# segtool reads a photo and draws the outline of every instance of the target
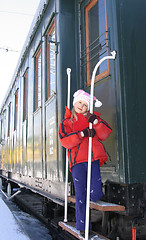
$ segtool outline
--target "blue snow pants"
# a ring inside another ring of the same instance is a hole
[[[82,163],[79,163],[72,167],[72,175],[75,189],[76,209],[76,229],[79,230],[85,230],[86,206],[86,197],[87,183],[87,179],[88,163],[86,162]],[[90,200],[93,201],[98,201],[103,195],[101,183],[101,177],[100,173],[99,160],[98,160],[91,163],[91,177],[90,196]],[[89,221],[89,226],[91,229],[91,224]]]

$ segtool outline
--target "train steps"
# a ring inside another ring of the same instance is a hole
[[[90,201],[90,209],[92,209],[97,210],[102,212],[102,234],[105,235],[106,235],[107,226],[108,222],[108,213],[111,212],[124,212],[125,210],[125,206],[120,205],[107,202],[102,201],[94,202]],[[68,223],[63,222],[59,222],[58,225],[64,230],[68,232],[74,236],[78,239],[83,239],[85,238],[81,237],[80,232],[76,230],[75,226],[75,222],[66,222]],[[94,236],[91,238],[88,239],[95,240],[107,240],[109,239],[104,236],[101,236],[103,235],[96,233],[98,232],[93,232]],[[68,203],[72,203],[75,204],[75,196],[68,196]]]
[[[94,202],[90,201],[90,209],[94,209],[100,211],[104,211],[102,212],[109,211],[107,212],[111,211],[114,212],[125,211],[125,206],[120,205],[112,203],[101,201]],[[75,196],[68,196],[68,202],[75,203]]]
[[[80,231],[76,229],[75,224],[74,222],[66,222],[68,223],[63,222],[59,222],[58,224],[62,229],[63,230],[67,231],[68,232],[72,235],[76,237],[76,238],[82,240],[80,239],[85,239],[80,235]],[[90,233],[92,234],[91,238],[88,239],[95,240],[109,240],[109,239],[97,233],[93,232]]]

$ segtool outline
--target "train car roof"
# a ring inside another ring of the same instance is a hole
[[[5,104],[14,85],[18,74],[20,69],[22,65],[26,54],[38,28],[40,22],[44,12],[50,0],[40,0],[40,2],[37,9],[33,19],[25,41],[20,54],[16,67],[9,86],[6,94],[2,103],[0,107],[0,113],[1,113]]]

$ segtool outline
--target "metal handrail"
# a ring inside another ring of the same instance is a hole
[[[86,52],[86,49],[90,48],[94,43],[98,40],[105,34],[109,32],[110,31],[104,31],[99,37],[98,35],[98,39],[97,37],[91,44],[88,45],[90,46],[88,46],[82,50],[81,51],[81,55],[82,53],[82,52]],[[108,40],[107,38],[106,40]]]
[[[67,222],[67,208],[68,198],[67,200],[68,194],[68,173],[69,165],[68,158],[67,149],[66,152],[66,171],[65,186],[65,200],[64,215],[64,222]],[[71,68],[67,68],[68,82],[68,89],[67,102],[67,106],[70,110],[70,78]]]
[[[106,49],[103,53],[102,51],[108,47],[106,46],[103,48],[101,48],[103,49],[98,52],[91,58],[87,61],[82,64],[81,63],[81,67],[82,67],[93,60],[94,58],[98,56],[99,57],[100,57],[105,53],[108,51]],[[99,53],[102,52],[101,54]]]
[[[89,214],[90,196],[90,192],[91,174],[91,163],[92,145],[92,137],[89,137],[89,141],[88,156],[88,164],[87,181],[87,189],[86,206],[86,216],[85,233],[85,240],[88,240],[89,228]],[[93,71],[92,76],[91,82],[90,99],[90,113],[93,114],[93,105],[94,87],[94,83],[97,70],[102,62],[108,59],[115,59],[116,55],[116,51],[112,51],[114,52],[111,52],[112,56],[107,56],[102,58],[96,65]],[[92,123],[89,123],[89,129],[92,129]]]

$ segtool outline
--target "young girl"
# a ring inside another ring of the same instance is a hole
[[[100,167],[103,163],[107,161],[107,155],[105,151],[104,147],[101,141],[104,141],[108,137],[112,130],[108,124],[104,120],[100,118],[101,113],[95,112],[92,114],[89,113],[90,103],[90,95],[86,92],[82,90],[78,90],[78,91],[74,93],[73,106],[72,112],[66,107],[65,119],[61,123],[59,129],[59,138],[62,146],[68,149],[68,155],[70,171],[72,172],[72,175],[75,189],[76,207],[76,226],[77,230],[80,230],[81,235],[84,235],[85,228],[86,206],[86,190],[87,180],[88,158],[88,153],[89,137],[92,137],[92,153],[91,174],[91,178],[90,199],[93,201],[97,201],[103,196],[101,184]],[[99,107],[103,104],[94,97],[94,100],[96,100],[95,106]],[[89,121],[93,124],[91,129],[89,129]],[[91,222],[89,225],[91,229]]]

